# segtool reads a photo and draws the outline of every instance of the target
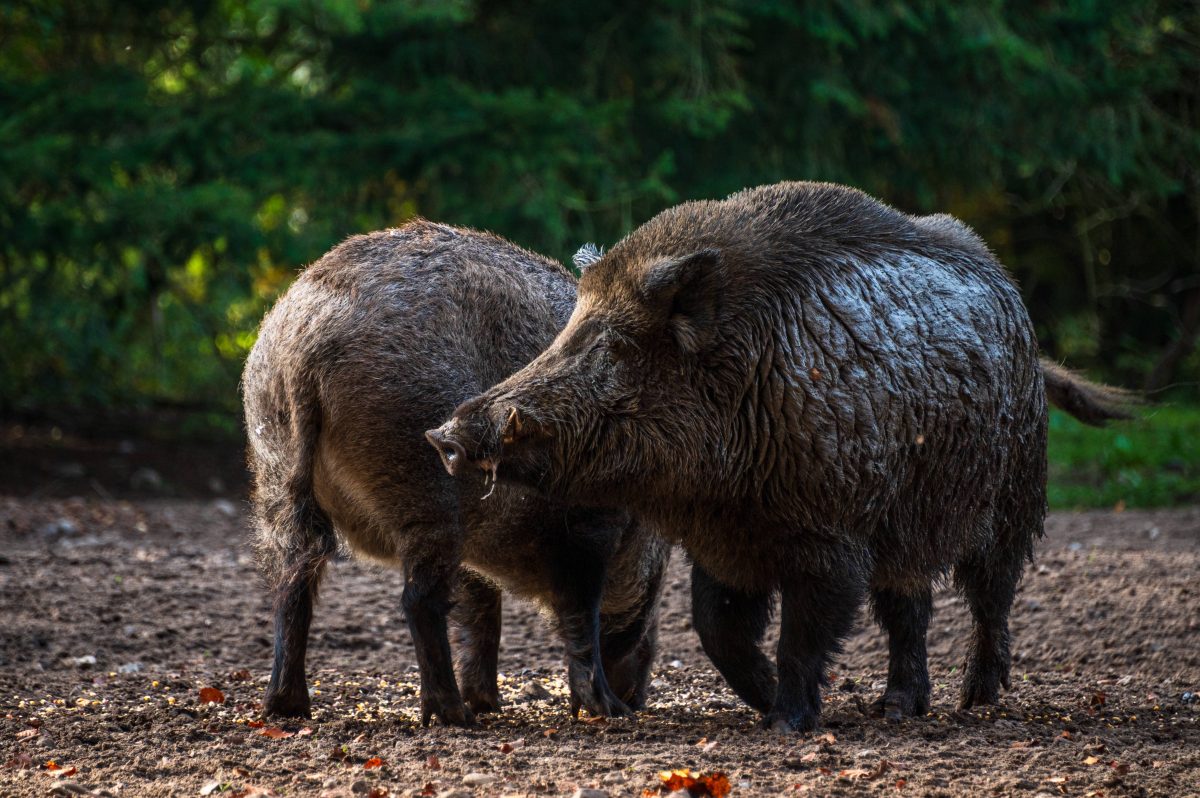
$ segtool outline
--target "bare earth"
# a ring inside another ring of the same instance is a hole
[[[315,714],[312,722],[254,725],[270,665],[269,613],[246,547],[243,504],[227,500],[0,499],[0,764],[0,795],[319,795],[570,794],[580,787],[597,787],[616,797],[658,788],[657,771],[675,768],[727,772],[735,794],[1065,795],[1200,795],[1200,549],[1200,510],[1054,514],[1014,609],[1015,660],[1012,689],[1001,708],[955,711],[968,627],[963,605],[951,591],[939,592],[930,640],[935,712],[895,726],[863,713],[886,674],[885,641],[865,620],[847,646],[827,696],[823,729],[815,735],[784,737],[756,729],[756,715],[733,697],[705,658],[689,625],[686,558],[674,555],[650,706],[636,721],[578,722],[568,718],[559,647],[530,606],[508,602],[501,663],[506,711],[469,730],[418,726],[415,660],[399,609],[400,575],[349,562],[335,563],[316,617],[309,661]],[[219,688],[225,703],[199,703],[204,687]],[[535,684],[549,690],[549,698],[531,698]],[[266,736],[274,726],[293,736]]]

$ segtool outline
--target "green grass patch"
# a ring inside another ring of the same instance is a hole
[[[1128,507],[1160,507],[1200,502],[1200,406],[1178,405],[1145,408],[1134,421],[1111,423],[1107,428],[1087,427],[1059,410],[1051,410],[1048,452],[1049,465],[1048,500],[1053,509],[1113,507],[1122,502]]]

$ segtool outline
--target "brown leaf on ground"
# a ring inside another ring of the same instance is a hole
[[[247,669],[240,669],[229,672],[229,676],[230,680],[235,681],[249,681],[251,678],[251,672]]]
[[[369,770],[383,767],[385,763],[380,757],[372,757],[362,764],[364,769]]]
[[[15,737],[20,740],[27,739],[37,736],[40,731],[36,728],[30,728],[16,733]]]
[[[260,735],[268,737],[272,739],[285,739],[293,736],[293,732],[289,732],[277,727],[271,727],[269,728],[265,728],[259,731]]]
[[[201,704],[215,703],[219,704],[225,702],[225,696],[219,689],[211,687],[204,687],[199,690],[199,700]]]
[[[440,759],[435,755],[430,755],[426,761],[426,766],[428,769],[435,770],[441,769]]]
[[[367,794],[367,798],[388,798],[389,794],[388,790],[380,785],[371,789]]]
[[[247,722],[247,726],[251,728],[262,728],[265,726],[265,722],[261,720],[251,720]]]
[[[60,765],[53,760],[46,761],[44,768],[48,771],[56,771],[62,769]]]

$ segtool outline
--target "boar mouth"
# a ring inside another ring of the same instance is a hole
[[[461,440],[471,441],[472,436],[463,428],[469,426],[470,422],[456,416],[438,428],[429,430],[425,434],[426,439],[437,451],[448,474],[455,477],[464,474],[469,466],[474,466],[488,474],[494,489],[502,456],[506,450],[523,439],[549,437],[540,424],[528,420],[516,406],[510,406],[504,421],[491,439],[498,442],[497,451],[478,459],[470,458]],[[474,448],[486,450],[490,448],[478,442]]]

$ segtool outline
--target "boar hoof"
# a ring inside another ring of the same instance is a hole
[[[263,705],[263,718],[275,717],[290,718],[311,718],[311,703],[306,688],[304,691],[291,695],[280,693],[269,695],[265,698]]]
[[[808,712],[792,714],[778,713],[773,711],[765,715],[760,725],[766,730],[782,734],[789,734],[797,732],[812,732],[819,726],[819,714]]]
[[[871,717],[885,719],[890,722],[899,722],[905,717],[915,717],[925,715],[928,711],[929,705],[928,698],[899,690],[890,690],[870,704],[869,713]]]
[[[588,691],[593,694],[586,697],[580,695],[573,688],[570,699],[570,709],[572,717],[578,718],[581,708],[586,708],[591,715],[598,717],[636,717],[635,712],[609,690],[596,691],[594,690]]]
[[[474,689],[467,687],[463,689],[463,699],[468,708],[476,715],[500,712],[502,706],[500,697],[498,692],[494,687],[490,690],[482,689]]]
[[[437,716],[444,724],[453,726],[466,727],[473,726],[475,722],[474,713],[459,699],[441,701],[422,697],[421,701],[422,709],[421,723],[423,727],[428,727],[433,717]]]

